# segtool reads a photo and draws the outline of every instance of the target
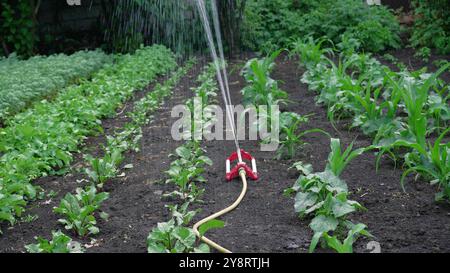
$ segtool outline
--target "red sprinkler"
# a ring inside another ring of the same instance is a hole
[[[237,177],[239,177],[239,173],[242,168],[246,173],[247,177],[248,177],[253,180],[257,180],[258,178],[257,170],[256,165],[256,161],[254,157],[252,156],[247,152],[242,149],[241,150],[241,154],[242,158],[246,160],[251,161],[252,167],[251,169],[245,162],[238,162],[236,166],[232,169],[230,167],[232,162],[236,161],[239,157],[237,152],[233,152],[229,158],[227,158],[226,163],[226,177],[227,181],[231,181]]]

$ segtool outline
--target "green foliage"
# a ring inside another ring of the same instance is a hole
[[[209,112],[209,107],[214,101],[217,96],[218,86],[216,78],[215,64],[211,63],[206,65],[203,70],[197,78],[198,86],[192,89],[195,96],[187,100],[185,104],[189,110],[192,117],[188,120],[190,124],[181,124],[180,127],[185,130],[182,132],[184,140],[198,140],[204,129],[206,129],[210,123],[214,121],[215,116]],[[202,118],[198,120],[198,116],[194,115],[201,113]],[[218,64],[222,66],[227,64]],[[189,127],[187,129],[182,126],[184,126]]]
[[[0,61],[0,119],[3,119],[24,109],[36,101],[55,94],[66,86],[73,83],[81,82],[83,78],[87,78],[106,64],[111,62],[112,58],[100,51],[81,51],[69,56],[62,54],[45,57],[43,56],[36,56],[24,61],[19,59],[14,55]]]
[[[94,211],[98,210],[102,202],[109,198],[109,194],[105,192],[99,194],[95,186],[90,186],[85,189],[77,188],[75,196],[68,192],[61,201],[59,206],[54,209],[54,212],[63,215],[65,218],[57,220],[66,227],[67,231],[73,229],[79,236],[83,237],[91,234],[94,235],[100,232],[96,225],[96,220],[94,215]]]
[[[417,48],[430,47],[435,48],[442,54],[446,54],[450,53],[450,12],[448,8],[448,2],[444,1],[414,0],[413,2],[415,18],[413,32],[410,41],[412,45]]]
[[[189,205],[194,202],[199,202],[204,190],[197,187],[196,182],[207,182],[202,176],[205,165],[212,165],[212,161],[205,155],[205,151],[200,146],[200,142],[191,139],[183,145],[177,148],[174,153],[168,156],[174,158],[168,171],[169,178],[166,182],[177,186],[177,190],[164,195],[166,196],[181,197],[185,202],[180,207],[173,205],[168,206],[172,214],[172,218],[169,222],[160,223],[152,230],[147,239],[148,253],[206,253],[210,251],[208,245],[204,244],[197,244],[196,240],[196,236],[193,229],[186,227],[190,222],[199,210],[193,211],[188,210]],[[214,78],[214,66],[211,64],[205,67],[203,71],[198,77],[199,86],[192,91],[196,96],[201,98],[201,102],[207,106],[216,95],[217,84]],[[201,228],[202,234],[212,228],[219,228],[222,226],[220,221],[214,221]],[[202,114],[202,122],[205,122],[206,117]],[[188,100],[187,103],[193,102]],[[191,130],[191,134],[195,130]]]
[[[241,90],[244,105],[252,105],[256,107],[263,105],[270,107],[284,101],[287,97],[287,93],[278,87],[278,82],[270,77],[270,73],[275,65],[275,60],[281,52],[281,50],[274,52],[267,57],[262,59],[255,59],[249,60],[242,71],[242,73],[248,85],[243,89]]]
[[[324,172],[314,173],[311,165],[306,165],[299,161],[293,166],[302,173],[295,183],[293,187],[286,190],[284,194],[289,195],[296,193],[294,207],[296,212],[302,218],[309,216],[313,217],[310,226],[314,233],[310,246],[309,251],[313,252],[321,239],[324,243],[324,246],[331,248],[340,253],[348,253],[353,252],[352,246],[357,237],[361,235],[371,237],[370,233],[367,233],[365,224],[359,224],[355,225],[346,219],[347,215],[358,210],[364,210],[364,207],[357,202],[348,199],[349,192],[346,182],[338,177],[342,172],[350,161],[362,153],[365,149],[352,150],[351,144],[342,155],[341,148],[340,139],[331,139],[331,152],[328,158],[328,163]],[[344,230],[348,230],[347,238],[342,235]]]
[[[24,207],[26,203],[23,196],[19,194],[15,194],[12,190],[14,190],[14,187],[25,189],[21,184],[16,183],[6,188],[0,184],[0,221],[3,222],[7,221],[12,225],[16,223],[16,217],[14,216],[20,217],[24,211]],[[25,186],[33,187],[29,184]],[[0,234],[2,233],[0,229]]]
[[[172,219],[167,222],[157,224],[157,227],[153,228],[147,239],[148,253],[209,253],[209,247],[205,244],[196,245],[196,236],[194,232],[191,228],[186,227],[196,212],[191,211],[187,213],[187,208],[190,203],[186,203],[181,207],[181,211],[177,211],[176,207],[171,207],[172,215]]]
[[[109,179],[116,177],[118,172],[118,168],[119,164],[123,161],[123,157],[121,151],[116,149],[111,152],[107,152],[103,158],[94,158],[91,156],[86,156],[86,160],[88,161],[91,166],[91,169],[87,169],[85,170],[91,181],[95,183],[100,187]]]
[[[38,243],[25,246],[27,252],[32,253],[83,253],[84,251],[80,243],[74,241],[69,237],[60,231],[52,231],[52,240],[48,242],[45,238],[39,237],[34,238],[38,241]]]
[[[314,59],[321,60],[315,65],[309,65],[308,71],[302,76],[302,82],[307,83],[310,89],[318,92],[318,102],[326,105],[328,109],[328,115],[331,120],[344,116],[353,118],[352,127],[358,127],[367,135],[373,137],[373,146],[366,149],[379,149],[377,160],[377,169],[383,155],[387,154],[396,161],[399,157],[403,159],[406,169],[401,180],[402,186],[407,175],[413,173],[417,173],[433,184],[437,184],[441,190],[436,196],[436,200],[448,199],[448,143],[444,143],[450,117],[450,108],[448,102],[450,97],[448,84],[439,79],[440,75],[449,69],[450,64],[444,62],[438,71],[432,74],[428,73],[424,69],[411,72],[405,69],[398,72],[391,71],[388,67],[382,65],[368,54],[358,54],[353,50],[342,50],[338,65],[323,56]],[[428,139],[436,134],[440,136],[434,142]],[[310,47],[314,49],[314,45],[300,44],[300,47]]]
[[[292,159],[296,156],[298,151],[300,150],[307,144],[304,140],[305,135],[312,133],[322,133],[328,136],[328,133],[320,129],[313,129],[302,131],[298,131],[301,124],[308,123],[310,117],[306,116],[302,116],[296,113],[290,112],[282,112],[279,117],[280,121],[280,130],[279,143],[280,145],[277,151],[277,159],[286,158]]]
[[[208,231],[212,229],[219,229],[223,228],[225,224],[223,221],[215,219],[214,219],[202,224],[199,228],[199,232],[200,236],[204,236],[204,234]]]
[[[340,176],[343,171],[350,162],[368,150],[372,149],[372,147],[361,148],[353,150],[353,142],[343,151],[341,147],[340,139],[331,138],[331,151],[328,158],[328,162],[326,168],[336,175],[336,176]]]
[[[175,224],[181,226],[187,226],[192,220],[195,215],[200,212],[200,209],[193,211],[188,210],[190,203],[188,202],[184,202],[180,207],[177,205],[166,205],[166,206],[170,211],[172,215],[172,217],[175,221]]]
[[[190,202],[199,202],[202,194],[203,194],[204,190],[197,187],[196,183],[201,182],[206,182],[205,178],[201,175],[204,173],[204,167],[207,165],[212,165],[211,159],[204,155],[205,151],[200,146],[199,142],[195,141],[189,141],[184,145],[177,148],[174,155],[169,156],[176,159],[171,162],[170,169],[166,172],[169,176],[165,183],[175,184],[179,189],[165,195],[174,197],[177,196],[183,200],[187,200]]]
[[[37,37],[35,33],[34,10],[34,1],[24,0],[18,0],[14,1],[14,5],[12,5],[6,0],[2,0],[0,3],[1,10],[0,17],[0,41],[3,41],[5,47],[11,47],[12,51],[17,53],[20,57],[29,57],[33,55],[35,43],[37,41]]]
[[[253,107],[259,110],[260,117],[266,117],[267,122],[266,126],[272,127],[273,120],[272,106],[287,102],[288,94],[278,87],[278,82],[269,76],[275,65],[275,61],[282,51],[279,50],[274,52],[265,58],[249,60],[243,69],[242,73],[248,85],[241,90],[244,105]],[[306,134],[317,132],[326,133],[319,129],[315,129],[299,132],[300,124],[308,122],[308,117],[299,115],[291,112],[284,112],[277,116],[280,128],[280,132],[279,139],[275,140],[270,136],[263,139],[263,143],[270,143],[274,141],[278,141],[279,147],[277,151],[277,158],[293,158],[299,150],[306,144],[303,139]],[[302,47],[299,42],[299,46],[295,52],[305,53],[304,60],[309,59],[314,62],[313,56],[318,51],[323,52],[320,48],[320,46],[309,49]],[[260,123],[251,125],[255,127],[264,125]],[[266,110],[262,110],[259,106],[266,106]],[[311,37],[308,41],[313,41]]]
[[[332,41],[324,39],[315,40],[311,35],[306,38],[302,39],[298,39],[292,43],[290,54],[293,56],[295,55],[299,57],[300,61],[300,64],[305,66],[306,68],[311,69],[315,67],[324,57],[324,55],[328,54],[332,55],[333,53],[332,49],[323,47],[322,44],[327,42],[330,43]]]
[[[290,37],[298,34],[301,38],[302,25],[303,24],[301,10],[293,8],[293,1],[279,0],[253,0],[247,1],[246,5],[243,28],[243,45],[253,50],[261,50],[265,52],[269,52],[281,47],[287,47],[290,41]]]
[[[81,189],[77,189],[77,195],[67,194],[65,198],[61,201],[60,207],[56,208],[55,212],[65,215],[65,219],[58,220],[66,225],[66,229],[75,229],[80,236],[98,233],[98,229],[95,225],[96,221],[94,213],[102,202],[107,198],[109,194],[104,192],[97,194],[97,187],[101,188],[106,181],[117,176],[119,170],[118,168],[123,159],[122,153],[137,145],[137,141],[142,133],[139,127],[149,122],[147,114],[157,109],[165,97],[171,94],[171,90],[184,74],[193,66],[194,60],[189,60],[185,67],[180,68],[163,84],[156,85],[154,91],[135,103],[134,109],[130,115],[132,120],[128,123],[124,125],[122,131],[117,133],[115,137],[108,137],[107,146],[104,147],[105,155],[103,158],[94,158],[87,154],[86,159],[91,165],[91,169],[85,170],[92,181],[97,185],[89,187],[85,192]],[[195,214],[195,212],[187,212],[187,208],[188,202],[178,211],[177,205],[170,208],[176,221],[181,224],[189,222]],[[130,164],[122,168],[131,168]]]
[[[304,132],[298,133],[299,126],[303,123],[307,123],[309,121],[308,117],[304,116],[300,116],[299,114],[291,112],[284,112],[280,114],[280,146],[277,152],[277,158],[279,159],[283,158],[286,153],[287,158],[292,158],[296,155],[296,151],[302,148],[306,144],[303,140]]]
[[[445,113],[450,109],[445,103],[447,101],[448,95],[444,99],[443,94],[446,88],[438,92],[432,92],[433,89],[438,90],[440,83],[438,77],[450,67],[449,65],[443,67],[434,74],[425,76],[422,73],[419,79],[405,72],[400,74],[398,78],[394,79],[388,75],[388,81],[389,85],[392,89],[392,93],[398,93],[401,97],[404,107],[404,111],[407,116],[406,120],[405,129],[399,131],[397,135],[392,138],[412,141],[424,148],[426,147],[426,137],[435,129],[445,128],[448,118]],[[428,126],[430,120],[433,127]],[[387,146],[388,141],[383,144]]]
[[[158,109],[164,98],[170,95],[176,83],[178,83],[182,76],[186,74],[192,67],[196,60],[190,60],[182,67],[175,71],[169,79],[162,84],[157,84],[152,92],[135,103],[133,110],[127,114],[132,120],[125,124],[121,131],[116,132],[114,136],[107,136],[107,144],[104,148],[106,154],[101,158],[95,158],[89,154],[84,157],[91,167],[84,170],[92,182],[96,183],[97,187],[102,187],[106,181],[117,176],[119,172],[119,166],[123,160],[123,153],[131,149],[139,152],[139,142],[142,137],[142,132],[141,127],[150,121],[148,115]],[[123,168],[132,167],[132,165],[127,165]]]
[[[7,127],[0,129],[0,203],[0,221],[9,221],[12,225],[15,217],[20,215],[27,200],[36,198],[36,191],[30,182],[36,178],[50,174],[60,174],[66,171],[72,160],[72,152],[78,151],[78,147],[88,135],[101,131],[101,119],[116,115],[116,110],[124,101],[132,96],[134,90],[142,88],[158,76],[165,73],[176,66],[173,54],[163,46],[157,46],[139,49],[135,55],[125,55],[113,66],[109,66],[99,71],[91,80],[76,86],[69,87],[51,102],[42,100],[33,107],[9,120]]]
[[[431,49],[428,47],[423,47],[419,49],[418,49],[414,55],[416,57],[421,58],[424,62],[428,62],[431,55]]]
[[[448,64],[449,62],[448,60],[440,59],[433,62],[433,63],[436,67],[440,68]]]
[[[450,147],[449,143],[441,143],[450,130],[448,129],[440,135],[433,144],[431,143],[424,147],[415,142],[401,140],[397,141],[392,145],[395,147],[406,147],[411,149],[414,151],[405,155],[408,169],[403,173],[401,181],[403,187],[406,176],[411,173],[417,173],[429,178],[432,185],[437,184],[441,190],[441,192],[437,193],[435,197],[436,201],[450,200]]]
[[[395,31],[394,24],[392,29],[382,24],[379,20],[381,18],[376,18],[361,22],[354,27],[350,27],[343,35],[347,34],[351,37],[361,41],[361,48],[365,49],[371,52],[380,52],[390,48],[400,48],[400,40],[398,36]]]
[[[326,37],[336,44],[340,43],[343,38],[343,33],[345,38],[356,38],[360,40],[361,49],[376,52],[392,47],[397,48],[400,42],[399,33],[400,27],[394,15],[384,7],[369,7],[363,1],[355,0],[342,0],[334,1],[330,0],[320,1],[267,0],[261,1],[252,0],[247,3],[245,22],[244,45],[252,49],[260,49],[266,52],[271,51],[275,48],[286,47],[294,40],[312,35],[316,38]]]

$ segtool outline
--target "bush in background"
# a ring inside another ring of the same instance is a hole
[[[436,48],[439,53],[444,54],[450,54],[450,11],[447,0],[413,0],[415,19],[411,41],[412,46],[416,48],[423,47]]]
[[[250,0],[247,4],[245,22],[244,45],[253,50],[269,51],[277,47],[287,47],[292,40],[313,34],[315,38],[325,36],[336,44],[341,42],[341,37],[344,33],[348,36],[361,40],[363,50],[375,52],[382,51],[388,48],[398,48],[400,44],[400,26],[396,18],[388,8],[381,6],[370,7],[359,0],[330,0],[318,1],[308,0],[304,1],[294,0]]]

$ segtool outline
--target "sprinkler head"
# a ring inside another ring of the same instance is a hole
[[[227,158],[226,163],[226,177],[227,181],[231,181],[237,177],[239,177],[240,173],[241,170],[245,171],[247,177],[248,177],[253,180],[257,180],[258,178],[257,170],[256,166],[256,162],[255,158],[245,151],[241,149],[241,155],[243,159],[251,162],[252,166],[252,168],[251,168],[244,162],[238,162],[236,166],[234,166],[231,170],[231,162],[238,160],[238,156],[237,152],[233,152],[229,158]]]

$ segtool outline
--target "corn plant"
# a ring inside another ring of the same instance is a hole
[[[270,73],[275,64],[274,62],[276,58],[282,51],[276,51],[267,57],[262,59],[253,59],[247,62],[242,72],[242,74],[248,84],[245,88],[241,90],[244,105],[253,105],[257,107],[261,105],[265,105],[269,106],[278,104],[287,99],[287,93],[278,87],[278,82],[270,78]]]
[[[333,172],[336,176],[340,176],[348,164],[357,157],[365,152],[374,148],[371,146],[357,149],[353,150],[353,142],[344,150],[342,150],[340,139],[336,139],[332,138],[331,141],[331,151],[328,158],[328,162],[326,168]]]
[[[403,174],[401,180],[402,187],[404,182],[407,175],[414,172],[430,178],[432,186],[433,185],[437,184],[441,190],[436,196],[436,201],[441,201],[445,199],[450,200],[450,147],[449,143],[442,144],[444,138],[450,131],[450,129],[446,129],[435,141],[434,144],[430,143],[425,147],[422,147],[419,143],[404,141],[406,140],[399,140],[394,143],[394,146],[405,147],[412,149],[413,151],[405,155],[405,162],[408,168]]]
[[[76,190],[76,194],[67,193],[61,201],[59,206],[54,208],[54,212],[63,215],[65,218],[60,219],[57,221],[64,225],[67,230],[73,229],[79,236],[83,237],[91,234],[94,235],[100,232],[96,225],[96,220],[93,213],[98,210],[102,202],[109,198],[109,194],[105,192],[98,193],[95,186],[90,186],[85,189],[77,188]]]
[[[427,110],[427,115],[431,120],[428,126],[431,132],[436,132],[439,134],[449,126],[450,116],[450,108],[449,104],[450,98],[450,90],[448,84],[446,86],[439,90],[439,88],[435,88],[436,92],[429,95],[427,105],[428,105]]]
[[[26,60],[20,60],[17,56],[13,55],[0,62],[0,119],[4,120],[32,105],[36,102],[42,99],[57,93],[70,84],[81,82],[84,78],[88,78],[96,71],[100,69],[107,64],[111,63],[113,58],[100,51],[80,51],[69,56],[62,54],[47,56],[36,56]]]
[[[72,240],[71,238],[60,231],[52,231],[52,240],[48,240],[44,238],[40,237],[35,238],[38,242],[35,244],[30,244],[25,246],[27,252],[32,253],[83,253],[84,250],[80,243]]]
[[[354,115],[352,127],[360,127],[365,135],[374,136],[382,127],[385,134],[387,130],[394,131],[398,131],[402,125],[400,119],[396,116],[398,105],[401,99],[401,96],[391,96],[391,99],[387,101],[381,100],[381,88],[372,89],[372,87],[369,83],[363,90],[359,90],[359,92],[354,92],[354,90],[345,90],[344,92],[349,98],[349,104]]]
[[[348,88],[359,88],[353,83],[353,79],[347,75],[347,71],[352,63],[339,61],[337,65],[331,59],[325,59],[325,63],[328,63],[329,69],[321,72],[325,72],[320,77],[320,84],[316,83],[317,87],[320,92],[317,97],[317,102],[321,104],[325,104],[327,108],[327,117],[333,122],[337,117],[340,118],[351,116],[348,107],[348,99],[342,91]]]
[[[404,106],[404,110],[407,115],[405,126],[406,128],[398,132],[395,137],[389,141],[381,143],[380,146],[381,151],[378,156],[379,159],[385,153],[389,151],[404,142],[417,144],[416,147],[420,147],[423,151],[427,150],[427,143],[426,138],[429,134],[427,110],[430,93],[430,89],[437,84],[437,77],[447,69],[450,65],[449,65],[442,68],[423,82],[416,80],[407,74],[403,76],[400,83],[390,77],[388,77],[391,86],[394,92],[401,94],[402,101]],[[396,145],[395,141],[400,141]]]
[[[324,43],[328,43],[332,44],[331,40],[323,38],[316,40],[311,36],[303,39],[298,39],[293,42],[291,46],[292,47],[291,52],[291,56],[297,55],[300,59],[300,63],[308,69],[315,67],[319,63],[325,58],[324,56],[328,54],[333,55],[333,50],[330,48],[324,48],[322,47]]]

